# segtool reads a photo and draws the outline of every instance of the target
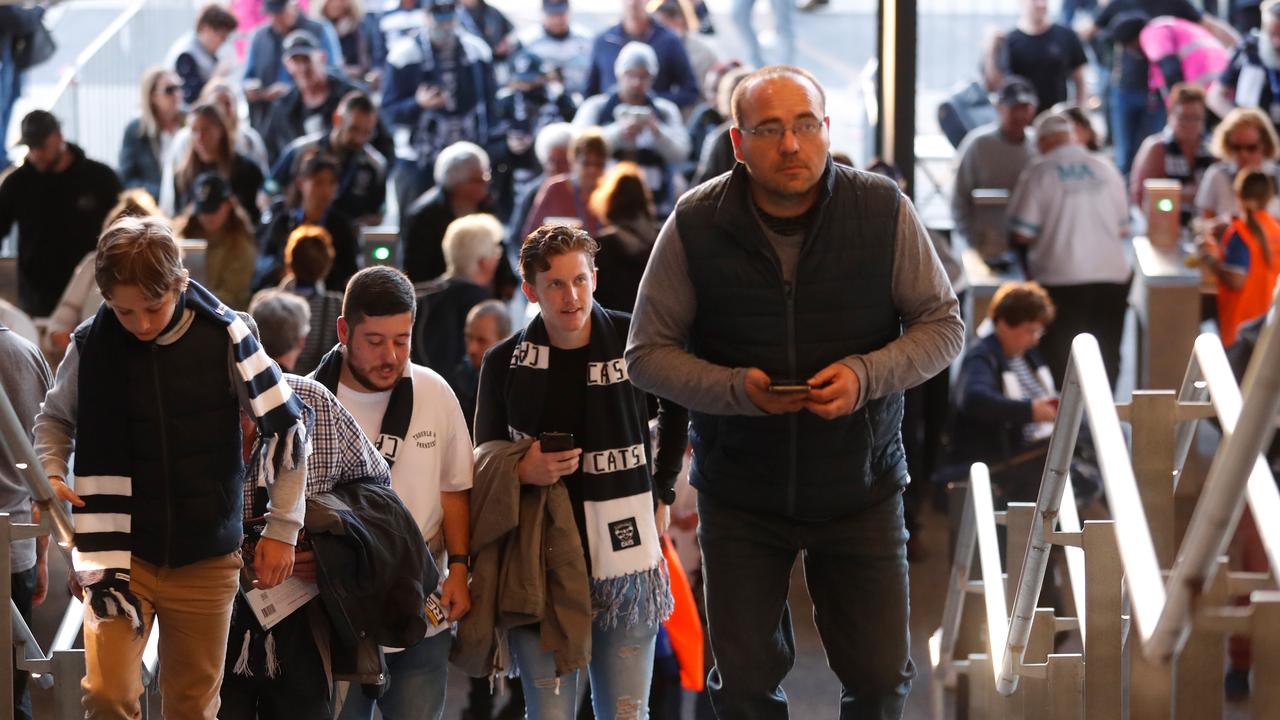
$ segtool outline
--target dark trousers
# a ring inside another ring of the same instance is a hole
[[[237,597],[230,633],[224,677],[220,692],[221,706],[219,717],[225,720],[278,720],[307,719],[326,720],[332,716],[329,684],[310,624],[308,608],[300,608],[269,630],[281,669],[275,678],[268,677],[261,666],[255,663],[250,677],[238,674],[233,670],[240,653],[242,640],[248,624],[257,625],[257,621],[244,601]],[[263,650],[254,639],[252,651],[255,656]]]
[[[36,585],[36,570],[34,567],[27,570],[11,574],[11,589],[12,599],[24,620],[30,625],[32,615],[33,597]],[[17,720],[32,720],[30,699],[27,693],[27,680],[29,673],[16,668],[16,651],[14,651],[13,693],[14,701],[14,710],[13,717]]]
[[[788,717],[786,696],[780,685],[794,663],[795,645],[788,600],[791,571],[798,554],[803,556],[806,583],[814,606],[814,618],[830,665],[841,683],[840,720],[900,718],[915,670],[909,655],[909,595],[902,499],[900,493],[852,515],[819,523],[806,523],[735,509],[700,492],[698,504],[709,631],[716,664],[709,673],[708,686],[717,717],[736,720],[781,720]]]
[[[1120,368],[1120,353],[1130,282],[1120,283],[1096,283],[1045,287],[1056,308],[1056,317],[1046,330],[1039,347],[1058,388],[1062,387],[1072,342],[1077,335],[1083,333],[1093,334],[1097,340],[1110,383],[1114,389]]]

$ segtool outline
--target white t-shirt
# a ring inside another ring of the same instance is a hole
[[[1035,241],[1029,246],[1028,263],[1035,280],[1044,285],[1069,285],[1093,283],[1123,283],[1131,276],[1131,268],[1123,246],[1128,230],[1128,196],[1123,178],[1110,162],[1094,156],[1083,146],[1067,143],[1036,159],[1022,172],[1010,202],[1008,213],[1011,230]]]
[[[391,391],[369,393],[355,390],[339,382],[336,398],[355,418],[365,435],[386,455],[395,453],[392,469],[392,487],[418,523],[424,538],[429,541],[440,531],[443,515],[440,493],[469,490],[473,483],[472,445],[463,414],[455,395],[444,379],[431,369],[411,363],[414,402],[406,438],[401,439],[383,438],[381,432],[382,420],[389,403]],[[429,627],[425,636],[433,636],[448,629],[451,623]],[[443,579],[446,573],[442,558],[435,558]],[[392,648],[383,648],[389,652],[398,652]]]
[[[465,420],[455,395],[444,379],[431,369],[412,363],[414,406],[406,437],[394,444],[381,437],[382,420],[389,402],[391,391],[372,393],[358,391],[340,383],[336,395],[338,400],[354,417],[366,435],[384,454],[395,453],[392,469],[392,487],[417,521],[424,538],[430,540],[440,531],[443,514],[439,493],[469,490],[473,483],[472,447]]]
[[[1197,216],[1202,216],[1205,210],[1210,210],[1215,218],[1236,215],[1240,212],[1234,189],[1234,183],[1237,172],[1234,164],[1218,161],[1211,165],[1205,172],[1197,191],[1195,202]],[[1273,217],[1280,216],[1280,198],[1273,196],[1266,209]],[[1261,169],[1276,178],[1278,167],[1270,161],[1263,161]]]

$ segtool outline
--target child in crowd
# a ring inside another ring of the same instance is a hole
[[[1280,268],[1280,222],[1265,209],[1277,193],[1273,179],[1263,171],[1245,169],[1237,175],[1234,185],[1242,216],[1232,220],[1219,246],[1209,236],[1201,240],[1199,253],[1201,261],[1212,273],[1218,285],[1218,318],[1219,332],[1224,346],[1229,347],[1235,342],[1237,332],[1241,324],[1264,314],[1270,306]]]

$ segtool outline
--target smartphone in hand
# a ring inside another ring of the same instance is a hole
[[[539,435],[540,448],[542,453],[561,452],[574,449],[574,437],[572,433],[552,432],[544,432]]]

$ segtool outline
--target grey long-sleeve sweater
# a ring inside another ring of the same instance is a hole
[[[746,368],[724,367],[699,358],[686,350],[697,309],[696,296],[689,274],[683,243],[673,215],[661,231],[641,283],[625,357],[633,384],[695,411],[721,415],[764,415],[745,394]],[[902,197],[893,258],[892,297],[904,325],[904,334],[879,350],[842,359],[856,374],[861,385],[857,408],[876,398],[923,383],[948,366],[963,348],[964,327],[956,298],[931,241],[910,201]],[[782,261],[784,278],[794,278],[802,240],[774,235],[761,225]]]

